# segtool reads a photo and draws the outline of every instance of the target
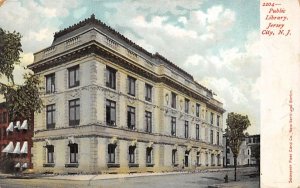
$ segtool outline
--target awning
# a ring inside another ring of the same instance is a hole
[[[10,122],[9,126],[7,127],[6,132],[10,131],[13,132],[13,122]]]
[[[18,142],[17,141],[16,146],[14,149],[13,153],[18,154],[20,153],[20,142]]]
[[[13,142],[11,140],[8,145],[2,150],[2,152],[7,153],[12,153],[14,150]]]
[[[21,164],[20,166],[20,163],[17,163],[15,166],[15,168],[20,168]]]
[[[27,130],[28,129],[28,125],[27,120],[24,120],[20,128],[20,129]]]
[[[28,163],[23,163],[22,168],[28,168]]]
[[[20,152],[21,153],[27,153],[28,151],[28,143],[26,140],[23,144],[22,148]]]
[[[13,127],[19,129],[20,129],[20,121],[17,121],[15,126]]]

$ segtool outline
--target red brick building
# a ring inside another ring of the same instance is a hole
[[[32,144],[32,140],[34,128],[33,123],[33,115],[30,120],[22,118],[15,118],[14,121],[9,120],[8,113],[4,103],[0,103],[0,138],[1,160],[9,159],[13,159],[15,168],[19,168],[25,169],[32,168],[32,163],[31,159],[32,155],[31,152]]]

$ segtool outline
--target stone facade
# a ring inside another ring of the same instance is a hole
[[[33,161],[36,172],[63,173],[113,173],[170,171],[186,169],[204,168],[222,165],[223,151],[222,139],[223,117],[224,110],[221,103],[214,99],[212,92],[194,81],[193,77],[160,55],[156,54],[151,54],[92,16],[92,17],[55,34],[53,43],[50,47],[34,54],[34,62],[30,67],[40,78],[44,87],[42,98],[46,108],[43,112],[35,114],[35,131],[33,153]]]

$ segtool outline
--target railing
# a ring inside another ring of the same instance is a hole
[[[67,48],[71,46],[73,46],[79,43],[80,43],[80,36],[75,36],[77,37],[74,37],[70,39],[65,42]]]
[[[118,43],[111,39],[107,37],[106,38],[106,44],[110,47],[114,49],[118,49]]]
[[[44,56],[47,56],[55,52],[56,49],[54,45],[53,47],[48,48],[45,50],[44,51]]]

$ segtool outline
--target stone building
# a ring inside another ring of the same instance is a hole
[[[257,160],[254,155],[253,150],[255,145],[260,146],[260,135],[249,135],[244,138],[241,144],[239,154],[237,158],[237,165],[240,166],[250,166],[259,164]],[[229,146],[225,144],[226,140],[225,135],[223,139],[224,143],[224,162],[223,162],[225,166],[225,160],[227,166],[234,166],[234,159],[233,154]]]
[[[222,165],[223,150],[222,141],[223,116],[224,110],[221,103],[213,98],[213,92],[194,81],[192,76],[159,54],[151,54],[116,31],[98,20],[93,16],[56,33],[52,45],[34,54],[34,63],[29,66],[40,77],[45,88],[42,97],[46,109],[41,113],[35,114],[35,129],[33,157],[34,168],[38,172],[61,173],[113,173],[171,171],[185,169],[205,168]]]

